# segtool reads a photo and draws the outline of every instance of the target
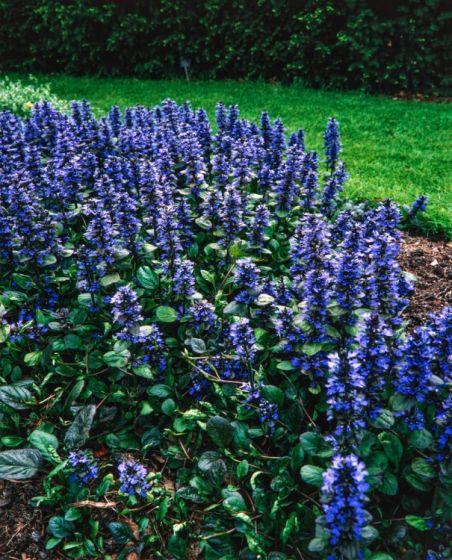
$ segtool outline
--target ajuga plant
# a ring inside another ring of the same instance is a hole
[[[216,123],[210,124],[205,112],[167,100],[153,109],[113,107],[107,116],[96,120],[87,102],[73,103],[70,115],[59,112],[46,102],[36,104],[29,119],[0,112],[0,433],[0,479],[42,478],[43,492],[33,502],[52,511],[47,545],[72,558],[125,558],[130,552],[154,558],[202,558],[377,560],[444,558],[447,553],[450,494],[452,310],[447,308],[413,330],[404,318],[415,280],[398,266],[401,212],[389,199],[376,206],[350,204],[343,194],[348,175],[342,161],[338,120],[327,121],[324,156],[307,149],[302,129],[289,137],[282,121],[263,114],[259,125],[240,118],[238,107],[218,104]],[[412,219],[426,204],[420,197],[410,211]]]

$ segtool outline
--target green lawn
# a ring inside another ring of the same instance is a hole
[[[280,116],[290,132],[302,126],[306,132],[307,147],[321,151],[323,130],[328,116],[335,115],[340,122],[343,142],[343,157],[349,166],[350,178],[346,192],[351,198],[377,200],[390,197],[402,203],[410,203],[418,194],[428,194],[429,206],[424,222],[429,232],[442,232],[452,237],[452,171],[451,158],[452,106],[447,104],[420,103],[413,101],[399,101],[388,98],[352,92],[332,92],[311,90],[293,86],[274,85],[257,82],[214,81],[210,82],[190,82],[174,80],[101,79],[84,77],[42,76],[42,80],[51,82],[52,90],[61,97],[69,99],[89,99],[99,115],[105,113],[113,103],[124,107],[137,104],[152,106],[168,96],[179,102],[190,100],[194,106],[203,106],[212,117],[216,102],[238,103],[243,117],[258,119],[261,111],[267,110],[273,118]]]

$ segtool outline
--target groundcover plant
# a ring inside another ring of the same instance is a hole
[[[0,225],[1,295],[0,478],[13,480],[42,476],[43,492],[33,503],[50,513],[47,546],[70,558],[102,557],[191,558],[197,555],[209,559],[447,559],[450,488],[452,309],[447,307],[422,326],[410,329],[403,317],[414,282],[397,264],[401,221],[412,220],[427,202],[421,196],[407,212],[386,200],[375,208],[348,204],[340,194],[348,177],[341,153],[338,123],[330,118],[325,133],[325,159],[306,149],[302,129],[287,141],[283,123],[264,114],[259,125],[240,119],[237,107],[218,106],[215,134],[204,111],[166,101],[154,108],[112,109],[106,118],[95,119],[87,103],[73,103],[71,115],[59,113],[46,102],[36,104],[29,120],[0,112]]]

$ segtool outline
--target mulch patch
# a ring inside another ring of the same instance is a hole
[[[41,481],[37,479],[26,482],[18,482],[0,481],[0,560],[41,560],[62,559],[67,558],[59,552],[45,550],[47,520],[53,514],[40,508],[30,507],[31,498],[42,493]],[[446,305],[452,305],[452,242],[430,239],[420,236],[404,234],[400,262],[403,269],[415,275],[417,279],[415,291],[411,298],[411,303],[404,314],[413,326],[424,323],[431,313],[439,310]],[[189,553],[189,558],[198,558],[199,548],[194,544]]]
[[[32,481],[22,482],[12,482],[0,480],[0,560],[45,560],[64,557],[45,551],[46,531],[46,515],[43,509],[31,507],[30,502],[31,498],[42,493],[41,481],[37,479]]]
[[[411,324],[418,325],[423,324],[432,312],[437,312],[446,305],[452,305],[452,241],[435,240],[419,236],[405,234],[403,238],[401,255],[399,260],[403,269],[415,275],[417,279],[414,293],[410,299],[410,303],[405,313]]]

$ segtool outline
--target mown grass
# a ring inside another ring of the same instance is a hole
[[[282,117],[289,132],[304,127],[308,148],[321,150],[324,126],[328,116],[335,115],[340,122],[343,141],[343,159],[347,162],[350,176],[346,192],[352,199],[377,201],[389,197],[403,204],[410,204],[418,194],[428,194],[429,208],[422,220],[423,227],[430,233],[442,233],[452,237],[452,170],[451,159],[452,105],[399,100],[353,92],[330,92],[256,82],[219,81],[188,82],[180,80],[101,79],[89,77],[39,76],[42,81],[50,81],[53,92],[65,99],[88,99],[98,114],[104,114],[113,103],[123,107],[139,104],[152,106],[168,96],[179,102],[190,100],[194,106],[203,106],[213,117],[215,104],[219,101],[238,104],[243,117],[258,119],[261,111],[267,110],[273,118]]]

